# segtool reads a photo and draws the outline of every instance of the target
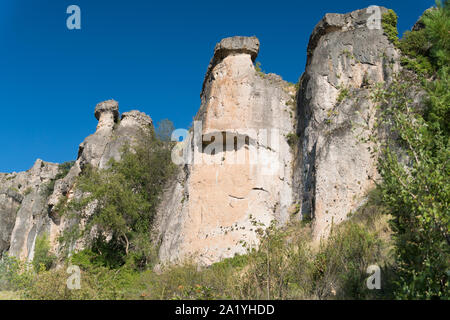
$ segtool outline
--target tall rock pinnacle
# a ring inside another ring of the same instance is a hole
[[[194,160],[185,169],[162,203],[159,218],[159,228],[161,241],[160,256],[163,262],[171,263],[192,257],[201,264],[207,265],[237,254],[244,254],[249,246],[256,246],[259,240],[256,224],[264,229],[274,221],[285,222],[288,218],[288,209],[291,204],[292,192],[290,187],[292,154],[285,136],[294,131],[294,123],[288,102],[293,101],[294,87],[275,75],[265,75],[256,71],[253,63],[259,51],[259,40],[254,37],[232,37],[224,39],[217,44],[206,74],[201,95],[201,106],[195,118],[196,122],[190,146]]]
[[[327,14],[316,26],[311,35],[308,47],[308,57],[305,72],[301,77],[297,103],[298,120],[297,131],[299,139],[295,176],[295,190],[297,194],[302,216],[312,218],[314,226],[314,235],[317,240],[328,235],[332,226],[346,219],[347,215],[364,202],[368,191],[372,188],[377,174],[376,161],[368,149],[371,145],[361,141],[370,132],[361,129],[367,125],[372,126],[376,115],[376,109],[370,98],[370,85],[391,81],[394,73],[399,70],[399,53],[386,36],[381,26],[369,28],[367,23],[371,14],[371,10],[363,9],[346,14]],[[387,11],[387,8],[378,7],[381,14]]]

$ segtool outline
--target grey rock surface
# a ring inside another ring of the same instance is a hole
[[[47,214],[45,196],[47,186],[50,181],[55,178],[59,170],[58,164],[48,163],[38,159],[30,170],[23,172],[7,174],[0,174],[0,255],[6,251],[12,255],[20,257],[24,259],[32,259],[32,246],[37,235],[44,231],[45,227],[49,225],[50,221]]]
[[[236,36],[223,39],[216,45],[214,52],[214,59],[218,60],[222,59],[228,55],[233,54],[239,54],[244,53],[250,55],[252,60],[255,60],[259,52],[260,45],[259,40],[255,37],[251,37]]]
[[[365,8],[345,14],[326,14],[313,30],[308,44],[306,69],[299,81],[297,96],[295,86],[284,81],[279,76],[256,71],[253,64],[259,52],[259,40],[255,37],[233,37],[224,39],[215,46],[214,54],[208,66],[201,91],[201,104],[195,119],[203,124],[197,137],[191,129],[189,138],[176,146],[190,162],[182,165],[178,176],[167,186],[156,216],[154,238],[160,245],[159,256],[164,265],[192,258],[202,265],[209,265],[222,259],[245,253],[249,246],[258,246],[260,237],[256,225],[263,230],[274,222],[281,226],[291,219],[313,218],[314,237],[318,240],[327,236],[332,225],[345,220],[348,214],[360,206],[377,178],[376,159],[369,151],[371,145],[363,141],[378,114],[370,98],[371,88],[377,83],[388,85],[400,68],[398,51],[389,41],[381,28],[369,28],[367,22],[372,13]],[[82,197],[74,188],[76,179],[86,167],[107,168],[111,159],[120,160],[122,146],[135,143],[142,131],[152,129],[152,118],[136,110],[122,114],[121,120],[117,101],[109,100],[97,104],[94,114],[98,121],[97,130],[80,144],[77,159],[66,176],[55,181],[59,166],[38,160],[30,171],[0,175],[0,253],[7,251],[24,259],[32,259],[36,237],[44,232],[49,233],[53,251],[59,251],[57,237],[75,221],[60,216],[56,209],[60,201]],[[205,152],[213,138],[227,137],[244,141],[210,153]],[[245,160],[256,154],[260,163],[229,163],[229,159],[244,155]],[[48,183],[54,180],[54,188],[49,196],[45,193]],[[82,249],[82,241],[73,246]],[[195,163],[196,158],[206,162]],[[380,7],[382,13],[388,9]]]
[[[297,132],[299,137],[298,152],[294,177],[296,192],[303,217],[313,218],[315,239],[328,236],[331,225],[343,221],[351,211],[355,209],[373,185],[373,180],[377,177],[376,162],[368,150],[369,145],[360,140],[369,133],[361,129],[366,124],[372,126],[377,112],[370,99],[370,87],[376,83],[391,81],[394,73],[399,70],[399,53],[385,35],[382,29],[369,29],[367,23],[370,13],[365,9],[345,14],[327,14],[316,26],[310,38],[306,69],[300,80],[300,88],[297,100],[298,121]],[[388,9],[380,8],[382,13]]]

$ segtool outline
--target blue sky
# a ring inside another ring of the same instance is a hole
[[[345,13],[375,4],[394,9],[399,16],[399,33],[411,28],[423,11],[434,4],[434,0],[414,0],[414,4],[405,0],[377,1],[352,0],[348,1],[245,1],[241,0],[211,1],[155,1],[133,0],[122,1],[90,0],[0,0],[0,101],[1,119],[0,172],[20,171],[29,169],[37,158],[52,162],[61,162],[76,159],[78,146],[85,137],[94,132],[97,122],[94,116],[94,108],[98,102],[112,98],[118,101],[121,112],[137,109],[150,115],[155,122],[165,118],[172,120],[177,128],[188,128],[200,104],[199,96],[204,75],[216,43],[222,38],[235,35],[256,36],[260,39],[261,49],[258,58],[266,72],[277,73],[290,82],[296,82],[304,69],[307,43],[312,29],[326,12]],[[81,8],[81,30],[67,30],[66,25],[66,8],[73,3]]]

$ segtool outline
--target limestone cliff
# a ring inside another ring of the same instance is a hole
[[[293,101],[294,87],[275,75],[265,75],[256,71],[253,63],[259,51],[259,41],[253,37],[234,37],[225,39],[217,44],[203,84],[200,109],[195,118],[197,122],[186,142],[185,152],[190,158],[179,178],[165,198],[161,207],[160,218],[158,226],[161,240],[160,257],[163,262],[174,262],[191,257],[202,264],[209,264],[245,251],[247,247],[258,245],[258,232],[270,225],[273,220],[283,223],[289,219],[288,210],[292,203],[292,160],[293,156],[285,136],[294,131],[295,123],[289,103]]]
[[[163,262],[172,262],[189,257],[206,265],[238,253],[244,253],[249,245],[258,245],[258,233],[274,221],[282,225],[290,219],[312,218],[316,240],[327,236],[333,223],[339,223],[364,202],[377,177],[376,159],[370,152],[371,145],[363,141],[376,116],[376,110],[370,98],[370,86],[379,83],[388,83],[399,68],[399,53],[381,29],[381,16],[387,9],[379,7],[378,21],[373,19],[373,10],[364,9],[345,14],[327,14],[315,27],[309,41],[305,72],[300,79],[296,100],[296,115],[292,117],[288,106],[294,89],[275,75],[264,75],[254,69],[253,63],[259,51],[259,43],[256,38],[240,37],[226,38],[216,45],[213,57],[207,70],[201,94],[201,106],[196,118],[199,124],[191,130],[188,138],[179,148],[190,160],[166,196],[161,207],[158,229],[161,242],[160,257]],[[266,130],[274,139],[276,146],[269,146],[260,139]],[[212,141],[224,142],[224,151],[210,153]],[[227,164],[227,158],[240,155],[247,160],[241,164]],[[232,143],[234,137],[245,137],[247,142],[241,146]],[[261,155],[255,163],[250,160],[253,154]],[[288,137],[295,146],[290,150],[287,143]],[[276,171],[266,172],[268,162]]]
[[[375,27],[369,27],[368,22],[372,10],[363,9],[346,14],[327,14],[315,27],[309,41],[307,62],[305,73],[301,76],[297,102],[298,121],[297,130],[299,140],[295,172],[295,191],[299,201],[302,216],[313,218],[315,239],[328,235],[331,224],[340,222],[363,202],[368,191],[374,184],[373,180],[377,175],[375,158],[371,156],[368,144],[361,141],[369,133],[362,128],[373,125],[376,112],[371,100],[369,86],[378,83],[388,82],[392,80],[393,73],[399,70],[399,53],[383,32],[380,21],[376,21]],[[387,9],[379,7],[381,16]]]
[[[46,199],[44,195],[46,186],[58,173],[58,165],[37,160],[31,169],[25,172],[6,174],[0,174],[0,254],[7,250],[13,255],[23,258],[28,258],[32,259],[34,250],[34,243],[38,234],[44,231],[49,231],[52,222],[47,213],[46,206]]]
[[[277,75],[263,73],[253,65],[259,52],[259,40],[254,37],[233,37],[224,39],[217,44],[208,67],[201,92],[201,104],[193,126],[181,142],[174,148],[173,157],[181,169],[164,194],[156,218],[153,238],[158,240],[161,264],[175,263],[190,258],[203,265],[209,265],[222,259],[246,252],[248,248],[257,246],[263,230],[272,224],[282,225],[293,219],[312,218],[316,240],[327,236],[333,223],[339,223],[363,202],[377,175],[375,158],[368,150],[372,146],[361,139],[368,136],[365,128],[372,126],[377,114],[370,98],[370,87],[376,83],[389,83],[399,67],[399,53],[383,32],[379,19],[387,9],[381,7],[378,21],[369,26],[373,11],[365,9],[345,14],[327,14],[315,27],[309,41],[306,68],[297,86],[284,81]],[[59,178],[59,165],[39,161],[27,172],[0,175],[0,254],[5,251],[22,258],[32,259],[35,238],[42,233],[49,232],[54,251],[58,250],[57,236],[72,223],[60,215],[57,209],[60,201],[82,196],[74,191],[76,179],[88,165],[98,168],[106,168],[110,159],[120,159],[120,148],[127,142],[132,143],[140,130],[152,126],[152,119],[138,111],[124,112],[120,121],[117,101],[109,100],[96,105],[97,130],[80,145],[77,159],[65,177]],[[54,182],[54,187],[49,196],[42,191]]]

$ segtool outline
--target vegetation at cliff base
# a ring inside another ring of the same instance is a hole
[[[49,270],[54,264],[57,258],[51,251],[51,248],[48,236],[45,232],[44,234],[40,235],[36,238],[35,244],[34,257],[32,263],[35,270],[37,273],[41,270]]]
[[[188,261],[181,265],[164,269],[160,272],[154,272],[152,266],[143,270],[130,263],[119,266],[108,265],[102,256],[106,253],[88,249],[78,252],[66,261],[66,266],[70,264],[78,265],[81,269],[81,290],[68,290],[66,283],[68,276],[65,268],[46,270],[42,269],[39,273],[21,273],[18,268],[13,270],[16,283],[24,283],[19,291],[23,298],[32,299],[212,299],[368,299],[392,297],[389,284],[392,265],[390,234],[387,215],[380,211],[379,193],[373,192],[368,203],[357,212],[347,221],[333,228],[330,238],[317,243],[312,239],[310,223],[296,222],[284,228],[278,228],[274,225],[270,226],[262,236],[259,250],[249,248],[247,255],[239,255],[200,269],[195,264]],[[366,285],[367,267],[372,264],[377,264],[383,269],[382,290],[369,290]],[[8,290],[18,289],[17,285],[11,285]]]
[[[81,213],[87,221],[85,226],[78,235],[82,237],[92,237],[91,247],[92,253],[99,253],[105,266],[117,267],[128,263],[141,270],[151,263],[155,251],[149,239],[154,217],[164,188],[168,180],[175,172],[176,167],[171,160],[171,141],[163,135],[169,133],[165,124],[163,129],[156,135],[152,128],[147,131],[143,131],[138,140],[131,146],[125,144],[120,161],[111,160],[107,169],[101,170],[87,167],[77,181],[77,189],[84,195],[68,204],[64,211]],[[70,238],[66,244],[70,246]],[[94,237],[88,236],[94,233]]]

